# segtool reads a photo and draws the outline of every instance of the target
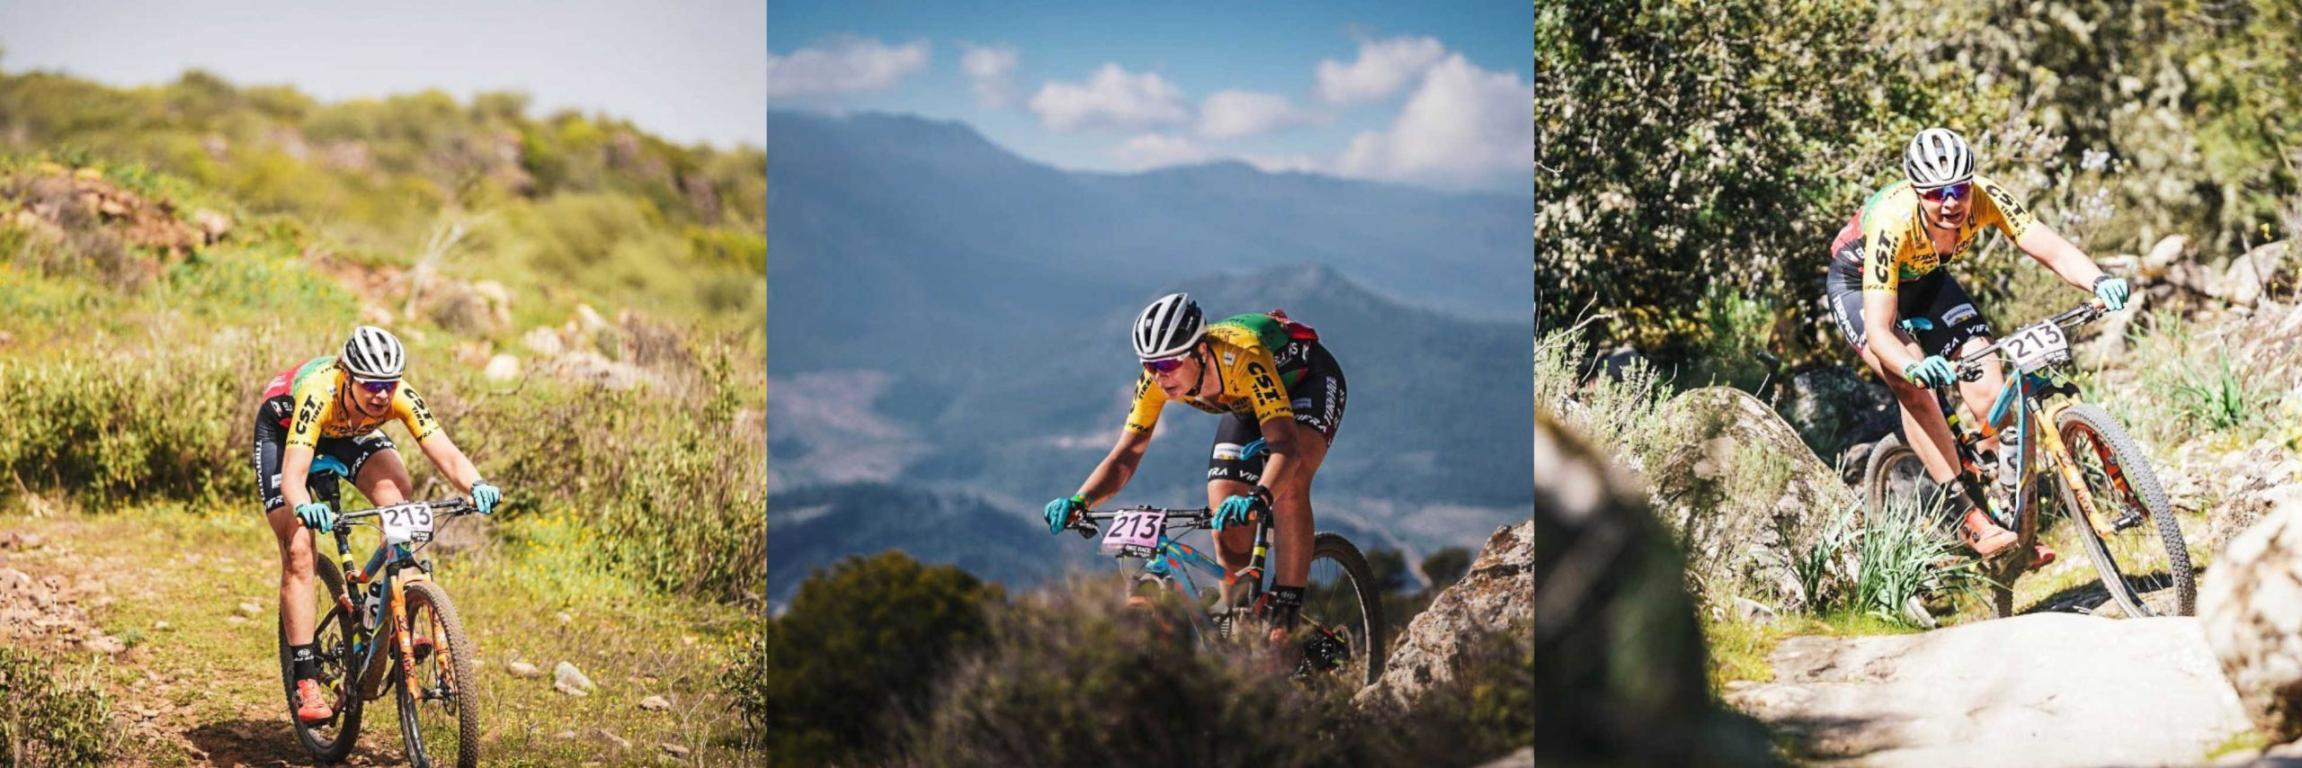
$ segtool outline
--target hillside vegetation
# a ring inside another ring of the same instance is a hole
[[[246,454],[257,396],[270,375],[333,349],[356,323],[384,324],[410,346],[410,376],[454,439],[507,495],[494,520],[497,540],[553,542],[553,556],[507,560],[490,571],[512,581],[549,580],[551,601],[644,600],[649,630],[611,613],[595,631],[638,638],[690,634],[680,666],[717,665],[743,625],[723,610],[763,605],[765,176],[761,149],[675,146],[618,119],[569,113],[530,117],[519,94],[484,94],[464,103],[437,92],[323,104],[285,86],[240,87],[196,71],[161,87],[115,88],[55,74],[0,72],[0,316],[0,529],[43,518],[112,515],[131,507],[234,520],[258,531]],[[423,495],[451,494],[393,426]],[[705,731],[716,744],[741,748],[747,736],[726,722]],[[231,652],[269,656],[269,639],[233,643]],[[542,700],[528,728],[552,727],[552,701]],[[461,594],[487,587],[450,578]]]
[[[1617,341],[1754,386],[1767,377],[1838,351],[1821,302],[1826,244],[1871,190],[1900,178],[1900,147],[1921,127],[1945,124],[1974,142],[1980,171],[2008,184],[2047,222],[2095,257],[2142,253],[2164,236],[2183,233],[2215,261],[2302,231],[2302,4],[2281,0],[2200,3],[2175,0],[1993,0],[1952,11],[1920,2],[1835,0],[1791,6],[1741,1],[1695,4],[1620,0],[1537,5],[1535,33],[1537,145],[1537,271],[1544,285],[1538,310],[1551,328],[1602,315],[1605,347]],[[1995,236],[1960,278],[1994,322],[2047,315],[2072,295]]]

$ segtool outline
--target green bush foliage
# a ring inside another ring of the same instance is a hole
[[[120,736],[112,723],[110,701],[100,685],[82,675],[79,682],[58,679],[53,668],[54,658],[11,646],[0,646],[0,762],[12,766],[73,766],[97,764],[116,756]]]
[[[1540,314],[1568,319],[1589,308],[1612,315],[1618,335],[1650,350],[1682,348],[1697,332],[1693,309],[1711,285],[1739,294],[1803,295],[1819,292],[1825,244],[1859,200],[1883,150],[1903,130],[1925,94],[1862,32],[1880,24],[1877,6],[1861,2],[1769,3],[1745,0],[1705,3],[1622,0],[1614,2],[1537,4],[1535,29],[1536,84],[1537,274],[1562,289],[1546,292]]]
[[[1036,594],[997,613],[987,644],[957,663],[929,710],[905,725],[899,765],[1144,765],[1255,766],[1474,765],[1533,742],[1533,665],[1531,628],[1462,638],[1470,652],[1454,680],[1437,684],[1405,706],[1354,706],[1355,685],[1297,685],[1271,657],[1242,648],[1204,652],[1174,626],[1180,617],[1123,606],[1109,582],[1094,582]]]
[[[802,585],[786,613],[772,619],[740,663],[723,680],[750,726],[765,735],[770,753],[791,765],[861,764],[883,757],[895,722],[920,715],[936,682],[955,657],[986,636],[988,608],[1002,602],[1003,590],[952,566],[925,566],[896,551],[869,557],[855,556],[828,570],[816,572]]]
[[[1789,367],[1836,351],[1820,296],[1825,244],[1870,190],[1899,178],[1898,149],[1916,127],[1938,124],[1958,129],[1977,145],[1980,169],[2025,196],[2042,219],[2095,256],[2141,252],[2169,233],[2189,235],[2213,259],[2302,229],[2302,1],[2274,0],[2202,4],[2169,0],[1991,0],[1951,14],[1916,0],[1781,4],[1613,1],[1537,4],[1535,34],[1536,81],[1538,310],[1555,327],[1592,313],[1605,317],[1599,339],[1632,344],[1665,363],[1721,357],[1757,343]],[[2067,307],[2077,294],[1993,236],[1972,263],[1953,267],[1994,323],[2021,322]],[[1709,292],[1757,300],[1764,314],[1726,313],[1738,341],[1721,347]],[[1744,387],[1749,374],[1729,370],[1717,377]]]

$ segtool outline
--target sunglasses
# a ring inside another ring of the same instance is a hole
[[[1162,360],[1146,361],[1142,364],[1146,371],[1154,374],[1171,372],[1181,367],[1185,358],[1181,356]]]
[[[1963,199],[1967,197],[1972,182],[1959,182],[1947,186],[1921,191],[1920,196],[1929,201],[1939,202],[1947,198]]]
[[[353,377],[352,381],[361,389],[372,394],[380,394],[392,391],[400,382],[396,379],[374,380]]]

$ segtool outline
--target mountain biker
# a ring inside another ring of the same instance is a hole
[[[1283,311],[1236,315],[1210,325],[1186,293],[1161,296],[1140,314],[1133,328],[1133,345],[1143,369],[1130,412],[1116,445],[1072,496],[1049,501],[1044,510],[1051,533],[1060,533],[1081,513],[1120,491],[1132,476],[1148,446],[1163,406],[1173,400],[1221,416],[1214,436],[1207,473],[1207,499],[1212,509],[1218,560],[1233,575],[1248,562],[1256,514],[1275,514],[1275,585],[1256,609],[1270,611],[1272,643],[1283,641],[1295,626],[1308,575],[1314,528],[1309,489],[1336,432],[1346,404],[1347,386],[1339,366],[1312,329],[1288,318]],[[1223,605],[1231,605],[1231,578],[1222,585]],[[1267,453],[1267,464],[1258,468],[1256,458]]]
[[[414,484],[392,441],[379,429],[386,420],[398,419],[434,466],[469,494],[479,512],[489,514],[502,497],[440,427],[417,392],[402,381],[407,354],[398,339],[380,327],[356,327],[338,355],[321,355],[274,377],[264,391],[255,421],[253,462],[267,518],[278,540],[282,559],[280,607],[296,678],[296,718],[308,724],[332,718],[331,705],[315,680],[319,671],[314,651],[314,531],[330,529],[335,521],[327,505],[310,499],[305,483],[315,457],[324,455],[343,463],[361,494],[378,506],[405,502]]]
[[[1962,136],[1943,127],[1923,129],[1906,145],[1903,162],[1906,178],[1877,190],[1832,241],[1826,294],[1841,333],[1871,370],[1885,380],[1900,405],[1903,431],[1934,481],[1944,486],[1947,499],[1968,499],[1954,463],[1956,455],[1949,426],[1926,387],[1954,382],[1953,361],[1990,343],[1992,332],[1965,290],[1941,267],[1968,254],[1985,226],[1997,228],[2022,251],[2073,286],[2094,293],[2110,311],[2122,308],[2129,292],[2126,280],[2107,275],[2083,252],[2037,219],[2015,196],[1993,180],[1975,173],[1972,151]],[[1960,518],[1960,537],[1981,556],[1992,557],[2019,538],[1971,505]],[[1959,395],[1972,413],[1987,414],[2005,381],[1998,359],[1984,358],[1980,381],[1958,383]],[[1980,447],[2000,453],[2000,485],[2011,487],[2022,446],[2010,445],[1999,451],[1999,436],[1992,435]],[[2051,562],[2056,553],[2039,543],[2035,565]],[[1911,320],[1916,337],[1896,327],[1903,319]]]

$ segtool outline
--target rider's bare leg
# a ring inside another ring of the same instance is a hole
[[[1216,557],[1227,575],[1248,564],[1254,533],[1252,526],[1236,526],[1213,534],[1216,544]],[[1207,485],[1208,506],[1210,510],[1219,507],[1223,500],[1235,495],[1244,495],[1251,492],[1253,485],[1240,480],[1218,479],[1209,481]],[[1230,606],[1233,595],[1228,576],[1219,587],[1223,605]]]
[[[1314,520],[1310,497],[1310,487],[1328,449],[1327,440],[1314,430],[1299,427],[1295,455],[1290,457],[1288,476],[1273,491],[1276,553],[1273,564],[1274,584],[1299,587],[1306,585],[1314,536]],[[1273,626],[1271,638],[1275,643],[1286,638],[1287,629],[1283,626]]]
[[[274,532],[281,552],[280,613],[290,645],[312,644],[314,632],[314,537],[290,508],[284,504],[267,511],[266,518]]]
[[[1930,477],[1938,484],[1946,484],[1957,476],[1951,432],[1930,390],[1907,379],[1898,371],[1887,371],[1875,353],[1865,345],[1860,354],[1867,366],[1885,382],[1898,402],[1904,433],[1908,442],[1925,466]],[[1899,339],[1908,355],[1923,356],[1916,342],[1904,337]]]
[[[408,500],[412,486],[410,474],[397,449],[385,449],[370,455],[363,465],[355,482],[362,494],[374,505],[383,506],[401,503]]]
[[[2006,383],[2003,367],[1996,355],[1980,359],[1982,377],[1974,382],[1960,381],[1959,390],[1968,411],[1979,425],[1990,416],[1990,409]],[[1976,337],[1968,340],[1962,347],[1960,356],[1965,357],[1988,345],[1991,340],[1987,337]],[[1998,446],[1998,438],[1994,435],[1981,442],[1978,448],[1994,451]]]

